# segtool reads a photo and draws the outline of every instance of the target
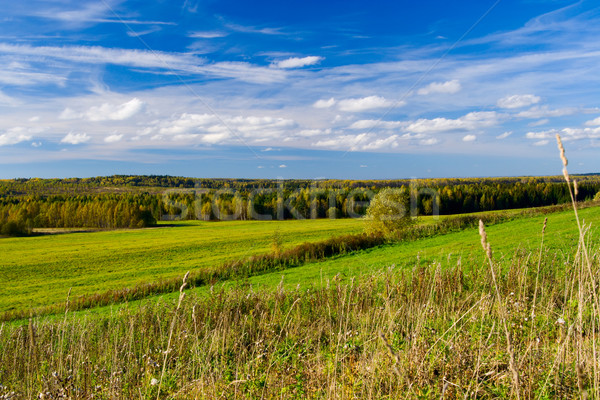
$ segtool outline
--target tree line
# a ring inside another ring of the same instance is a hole
[[[133,228],[151,226],[159,220],[195,219],[199,220],[335,218],[359,217],[364,215],[371,200],[384,188],[398,188],[410,194],[411,201],[404,211],[413,215],[456,214],[507,209],[535,207],[570,202],[569,192],[561,177],[522,178],[444,179],[366,181],[338,180],[284,180],[197,179],[159,176],[114,176],[80,179],[21,179],[0,181],[0,235],[26,234],[36,228],[86,227],[103,228]],[[600,175],[578,176],[579,200],[591,200],[600,190]]]
[[[110,229],[121,228],[139,228],[151,226],[156,224],[156,219],[148,206],[154,201],[148,196],[140,195],[101,195],[93,196],[52,196],[46,197],[34,196],[23,198],[0,199],[0,234],[10,236],[18,236],[31,234],[34,228],[64,228],[87,227]]]

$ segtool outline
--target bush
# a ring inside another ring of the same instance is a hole
[[[410,196],[408,191],[403,187],[399,189],[395,188],[389,188],[381,190],[372,200],[367,210],[366,217],[367,221],[366,232],[371,233],[380,232],[386,235],[390,235],[407,227],[413,222],[410,213]]]
[[[600,191],[598,191],[595,196],[593,200],[596,201],[600,201]]]

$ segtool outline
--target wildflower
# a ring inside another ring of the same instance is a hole
[[[154,386],[158,385],[159,382],[158,379],[154,378],[152,378],[150,383],[153,387]]]

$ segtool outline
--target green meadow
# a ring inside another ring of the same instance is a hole
[[[342,234],[362,232],[364,222],[356,219],[318,220],[203,222],[198,221],[178,222],[156,228],[48,235],[22,238],[0,238],[0,311],[24,309],[64,302],[70,289],[73,297],[133,286],[137,284],[183,275],[187,270],[196,270],[222,264],[227,261],[245,259],[252,255],[261,254],[271,251],[274,240],[279,241],[283,249],[307,242],[318,241]]]

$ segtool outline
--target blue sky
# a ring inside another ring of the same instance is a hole
[[[0,54],[0,178],[92,176],[110,174],[164,174],[209,177],[270,178],[338,178],[361,179],[427,177],[537,175],[561,174],[554,136],[562,134],[572,172],[600,172],[600,6],[596,1],[487,0],[454,2],[442,1],[303,1],[93,1],[43,0],[12,2],[1,0]]]

